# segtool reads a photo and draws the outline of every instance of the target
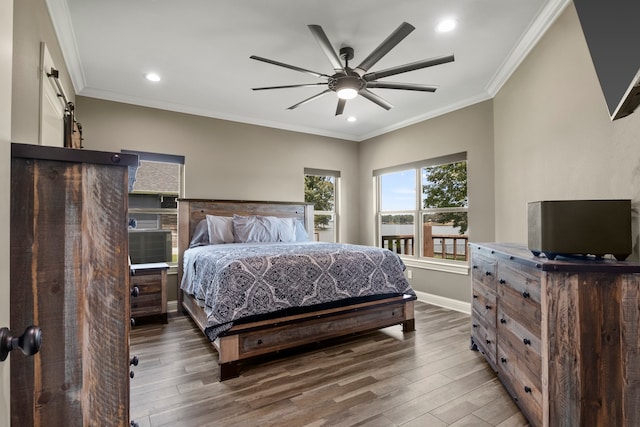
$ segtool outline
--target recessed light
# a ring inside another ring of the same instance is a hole
[[[349,116],[347,119],[348,122],[355,122],[357,120],[356,117],[352,116]]]
[[[457,23],[455,19],[451,18],[445,18],[439,22],[436,28],[436,31],[441,32],[449,32],[455,29],[457,25]]]
[[[155,73],[147,73],[145,76],[146,79],[153,82],[159,82],[161,79],[159,75]]]

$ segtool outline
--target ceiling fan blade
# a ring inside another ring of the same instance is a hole
[[[367,82],[367,88],[395,89],[430,92],[435,92],[437,89],[437,87],[418,84],[406,83],[380,82],[376,81]]]
[[[312,75],[316,77],[329,77],[328,75],[309,70],[270,59],[265,58],[253,55],[249,57],[252,59],[279,66],[293,70],[305,73]]]
[[[345,99],[339,98],[338,101],[338,103],[335,115],[337,116],[342,114],[344,111],[344,110],[346,103],[347,100]]]
[[[409,34],[416,28],[406,22],[404,22],[375,49],[370,53],[368,57],[363,60],[361,64],[356,67],[355,71],[361,75],[364,74],[376,63],[392,49]]]
[[[369,100],[373,102],[386,110],[390,110],[394,106],[379,96],[371,92],[366,89],[362,89],[358,94]]]
[[[362,76],[364,80],[371,81],[386,77],[420,69],[428,67],[442,64],[454,61],[454,55],[445,56],[427,59],[407,64],[389,68],[384,70],[368,73]]]
[[[335,72],[345,72],[344,68],[342,64],[338,55],[332,46],[329,40],[321,26],[317,25],[307,25],[327,57],[329,60]]]
[[[327,89],[326,90],[322,92],[312,96],[298,103],[287,108],[288,110],[292,110],[302,105],[312,101],[319,98],[324,95],[332,91],[333,90]]]
[[[327,83],[325,82],[321,82],[317,83],[301,84],[289,85],[275,86],[265,87],[261,87],[253,88],[251,89],[256,91],[259,90],[282,89],[287,88],[308,87],[319,86],[327,85]]]

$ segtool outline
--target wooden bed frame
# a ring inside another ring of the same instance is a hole
[[[405,295],[301,314],[236,325],[222,334],[212,343],[219,355],[219,376],[221,381],[239,376],[239,362],[249,358],[356,333],[402,324],[404,332],[415,330],[414,303],[416,296]],[[313,236],[313,205],[303,203],[185,199],[179,199],[178,206],[179,265],[178,286],[181,282],[183,271],[183,253],[187,249],[196,226],[207,215],[231,216],[235,214],[242,215],[260,215],[297,218],[304,222],[309,236]],[[192,297],[178,289],[178,304],[194,321],[204,333],[206,323],[206,316],[203,310]]]

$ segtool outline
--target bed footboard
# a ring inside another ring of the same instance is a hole
[[[239,376],[239,361],[296,347],[362,332],[379,329],[395,325],[402,324],[404,333],[415,330],[414,307],[415,296],[407,295],[384,299],[269,320],[236,325],[212,342],[219,355],[219,373],[221,381]],[[184,295],[183,306],[202,330],[206,324],[202,310],[191,297]]]

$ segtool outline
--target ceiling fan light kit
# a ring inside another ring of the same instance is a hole
[[[274,86],[253,88],[253,90],[263,90],[319,86],[326,86],[325,90],[287,108],[291,110],[325,95],[331,92],[336,92],[338,99],[338,104],[335,115],[339,115],[343,113],[347,100],[352,99],[359,95],[387,110],[392,109],[392,105],[381,97],[369,90],[370,88],[405,90],[428,92],[435,92],[438,87],[411,83],[380,82],[379,79],[432,66],[454,61],[454,55],[450,55],[427,59],[374,72],[367,72],[374,65],[410,33],[416,28],[404,21],[396,30],[375,49],[355,68],[349,67],[349,62],[354,56],[354,50],[350,47],[341,47],[338,56],[322,28],[318,25],[308,25],[310,30],[331,64],[333,68],[334,74],[330,75],[309,70],[277,61],[253,55],[249,58],[308,74],[327,80],[316,83]]]

